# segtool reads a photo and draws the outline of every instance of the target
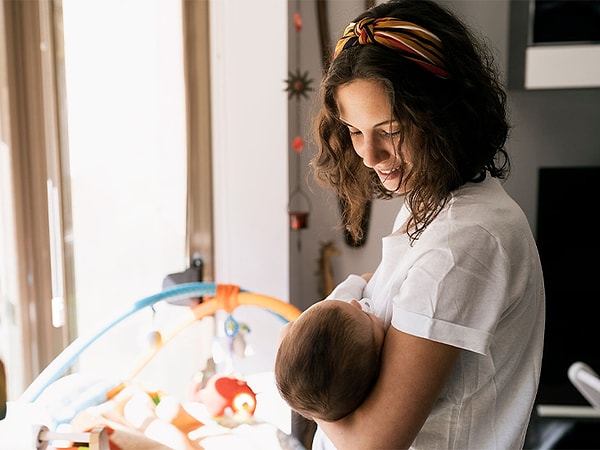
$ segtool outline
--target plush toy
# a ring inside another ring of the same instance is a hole
[[[210,376],[204,388],[197,384],[197,389],[193,395],[195,400],[203,403],[206,407],[208,412],[214,417],[220,417],[229,412],[234,415],[251,416],[254,414],[256,407],[256,396],[254,392],[246,382],[232,376],[222,375],[217,375]]]

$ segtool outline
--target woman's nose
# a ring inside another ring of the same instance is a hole
[[[387,160],[390,156],[389,152],[383,147],[378,142],[376,138],[370,137],[365,137],[362,144],[360,151],[358,151],[359,155],[362,157],[364,165],[370,168],[372,168],[383,161]]]

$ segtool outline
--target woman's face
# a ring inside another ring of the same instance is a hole
[[[374,170],[386,189],[402,194],[406,192],[406,185],[398,189],[400,179],[401,167],[406,174],[408,168],[401,165],[409,165],[408,152],[404,144],[400,150],[403,154],[404,164],[395,152],[400,143],[400,123],[393,116],[389,98],[382,83],[372,80],[358,79],[337,87],[337,103],[340,114],[339,119],[348,127],[355,152],[362,158],[364,165]]]

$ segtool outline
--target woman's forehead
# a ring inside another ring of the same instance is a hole
[[[362,126],[375,127],[382,124],[389,124],[393,119],[393,114],[390,100],[382,83],[374,80],[359,79],[343,85],[338,88],[336,99],[340,118],[345,123],[355,126],[361,125]]]

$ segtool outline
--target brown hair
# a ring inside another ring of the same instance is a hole
[[[335,307],[328,299],[306,311],[299,317],[282,340],[277,353],[275,365],[275,378],[278,390],[283,398],[293,410],[310,419],[316,418],[328,421],[335,421],[345,416],[355,409],[368,395],[378,375],[380,350],[376,343],[374,333],[365,333],[361,327],[357,327],[355,319],[340,308]]]
[[[342,215],[343,225],[357,241],[362,235],[362,212],[372,198],[392,198],[396,193],[386,190],[374,171],[364,166],[360,157],[354,152],[348,129],[339,119],[336,97],[338,87],[358,78],[382,82],[390,98],[393,116],[401,125],[402,133],[400,141],[410,143],[412,167],[400,175],[403,182],[410,181],[411,189],[406,198],[412,214],[408,224],[411,241],[415,241],[443,207],[451,192],[467,182],[481,182],[488,176],[506,178],[510,169],[510,160],[504,148],[510,127],[507,119],[506,94],[498,79],[492,56],[483,43],[477,40],[456,16],[431,0],[395,0],[374,7],[357,17],[355,23],[366,17],[392,17],[417,24],[435,34],[441,41],[449,77],[443,79],[418,66],[395,50],[376,44],[355,45],[344,49],[331,63],[322,81],[320,90],[321,108],[315,123],[318,151],[311,163],[315,178],[322,185],[333,188],[347,206]],[[397,156],[402,163],[402,154],[397,151]]]

